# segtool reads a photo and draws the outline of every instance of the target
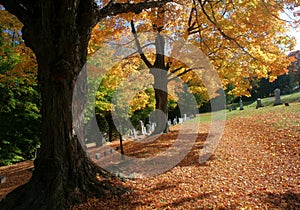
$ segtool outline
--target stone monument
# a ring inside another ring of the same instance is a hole
[[[278,105],[282,105],[282,102],[280,96],[280,89],[276,88],[274,91],[275,97],[274,106]]]

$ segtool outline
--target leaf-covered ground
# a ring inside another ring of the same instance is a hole
[[[196,143],[188,155],[176,166],[170,170],[157,176],[132,180],[126,180],[123,185],[131,190],[119,197],[115,196],[104,198],[95,198],[74,207],[70,209],[300,209],[300,103],[296,102],[287,107],[283,106],[240,111],[229,113],[223,136],[213,156],[204,164],[198,164],[199,154],[208,132],[209,122],[200,123],[200,131]],[[145,157],[163,150],[169,147],[176,137],[178,127],[173,127],[172,132],[162,136],[157,141],[141,145],[130,141],[125,141],[125,153],[132,156]],[[0,197],[12,189],[9,185],[15,179],[20,179],[25,182],[19,172],[19,176],[8,175],[8,182],[1,184]],[[7,168],[0,168],[0,174],[6,173]],[[24,170],[24,177],[28,171]]]

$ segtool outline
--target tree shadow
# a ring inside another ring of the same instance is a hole
[[[143,143],[135,142],[134,145],[128,145],[124,146],[125,150],[125,154],[129,156],[133,156],[138,158],[145,157],[150,157],[160,153],[169,149],[172,145],[172,144],[176,142],[178,137],[178,131],[172,131],[167,134],[160,137],[156,140],[152,142],[147,143]],[[206,139],[208,135],[207,133],[192,133],[188,134],[180,134],[180,138],[184,140],[188,140],[197,137],[192,147],[188,153],[178,165],[180,166],[184,166],[199,165],[199,156],[202,148],[203,148]],[[176,155],[176,153],[172,154],[170,155]]]
[[[160,204],[156,203],[157,207],[155,208],[154,207],[155,203],[152,202],[154,201],[149,200],[144,201],[140,201],[137,199],[135,199],[134,193],[132,194],[128,194],[122,197],[118,197],[114,202],[116,204],[112,205],[111,203],[107,203],[107,209],[112,209],[110,208],[119,209],[149,209],[151,208],[156,209],[156,208],[161,209],[182,209],[187,206],[193,207],[197,207],[197,203],[201,203],[201,200],[204,200],[209,198],[212,194],[213,193],[201,193],[199,192],[198,194],[193,196],[181,198],[176,200],[162,200]],[[152,188],[150,193],[154,190],[161,190],[157,188]]]
[[[290,192],[292,191],[286,191],[288,192],[280,193],[272,193],[260,194],[256,195],[261,201],[262,202],[266,204],[271,208],[269,209],[280,209],[299,210],[300,208],[300,193]]]
[[[169,207],[174,208],[178,208],[182,206],[184,206],[185,203],[194,203],[200,200],[202,200],[210,197],[211,193],[200,193],[199,195],[191,197],[188,197],[182,198],[170,203],[167,202],[167,203],[159,207],[162,208]]]
[[[150,158],[158,156],[166,162],[162,164],[166,164],[168,163],[183,167],[190,166],[208,166],[210,161],[217,159],[213,154],[208,156],[208,160],[206,162],[199,164],[199,158],[201,154],[201,150],[206,143],[206,139],[209,133],[193,133],[181,134],[177,131],[172,131],[166,134],[160,135],[157,138],[149,137],[155,140],[146,142],[136,141],[125,141],[123,145],[124,148],[125,158],[127,161],[126,157],[145,158]],[[97,163],[101,163],[103,166],[107,164],[107,166],[112,167],[111,162],[115,164],[114,166],[118,168],[123,168],[127,163],[126,161],[118,163],[120,154],[118,150],[112,154],[108,152],[106,157],[103,157],[103,151],[109,151],[109,148],[90,148],[89,152],[92,158]],[[102,157],[98,160],[95,159],[95,154],[98,152]],[[172,162],[173,160],[177,160],[178,157],[178,162]],[[184,155],[185,151],[188,154]],[[140,165],[135,166],[140,168]],[[191,148],[188,150],[189,146]],[[137,172],[139,171],[137,168]]]
[[[148,190],[146,191],[150,192],[164,190],[177,188],[176,187],[182,182],[178,183],[180,182],[173,183],[165,181],[161,182],[157,185],[155,187],[151,188]]]
[[[208,162],[215,160],[217,157],[213,154],[208,155],[207,159],[208,160],[203,163],[199,163],[199,159],[201,154],[201,150],[202,150],[206,143],[205,141],[206,141],[208,134],[209,133],[198,133],[197,138],[193,146],[190,151],[185,157],[178,165],[179,166],[183,167],[197,165],[203,166],[207,166],[209,165]]]

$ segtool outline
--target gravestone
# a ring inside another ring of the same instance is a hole
[[[184,118],[183,118],[185,122],[187,119],[187,114],[184,114]]]
[[[275,97],[274,106],[279,105],[283,104],[282,103],[280,96],[280,89],[278,88],[277,87],[274,91]]]
[[[1,184],[6,182],[7,177],[5,176],[0,176],[0,182]]]
[[[142,135],[146,135],[147,133],[146,127],[143,125],[142,128]]]
[[[152,133],[155,129],[156,125],[156,123],[152,123],[151,125]]]
[[[133,129],[133,137],[136,138],[137,138],[137,133],[135,129]]]
[[[177,119],[175,117],[173,120],[173,125],[176,125],[177,123]]]
[[[182,124],[183,122],[183,118],[178,118],[179,122],[179,124]]]
[[[128,136],[129,138],[133,136],[133,130],[129,130]]]
[[[260,98],[257,98],[257,102],[256,109],[261,108],[259,107],[263,107],[262,103]]]
[[[99,160],[101,156],[100,153],[96,153],[95,156],[96,159]]]
[[[171,120],[168,120],[168,126],[171,126],[172,124]]]
[[[152,132],[151,125],[150,124],[146,124],[146,132],[149,136]]]
[[[115,150],[111,148],[110,151],[110,153],[114,153]]]
[[[142,120],[139,120],[138,125],[138,129],[141,134],[144,134],[144,124]]]
[[[238,109],[243,110],[244,110],[242,99],[240,99],[239,104],[240,108]]]

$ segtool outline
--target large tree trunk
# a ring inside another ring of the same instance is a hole
[[[139,13],[145,8],[161,6],[170,0],[143,2],[135,4],[130,2],[121,4],[111,1],[104,7],[99,10],[95,0],[72,0],[68,1],[46,0],[37,0],[33,1],[23,0],[0,0],[8,10],[17,16],[24,25],[22,33],[25,44],[33,50],[37,58],[38,64],[38,76],[42,98],[42,126],[41,149],[39,157],[35,160],[35,168],[31,180],[8,195],[0,205],[0,209],[63,209],[83,198],[102,195],[114,189],[105,181],[100,182],[96,176],[109,177],[110,175],[96,166],[86,154],[79,141],[83,135],[83,120],[84,98],[76,97],[83,100],[74,100],[73,95],[77,78],[86,61],[88,43],[92,29],[99,19],[127,12]],[[79,88],[84,96],[85,89],[84,85]],[[72,112],[72,106],[75,107],[75,116]]]
[[[59,5],[47,0],[44,0],[41,4],[37,14],[36,22],[24,26],[23,31],[23,36],[25,43],[33,49],[36,55],[38,63],[38,77],[40,86],[43,105],[42,106],[42,126],[41,149],[39,157],[35,161],[35,168],[31,179],[28,183],[9,194],[1,204],[0,209],[63,209],[72,204],[81,201],[81,199],[86,197],[105,194],[109,187],[108,183],[100,182],[96,177],[97,174],[108,177],[108,174],[98,168],[87,156],[79,141],[79,137],[83,133],[73,131],[82,131],[84,100],[73,101],[73,96],[76,80],[80,72],[86,61],[88,40],[93,26],[96,22],[97,18],[93,17],[92,5],[87,4],[81,7],[82,11],[77,11],[77,6],[63,2]],[[75,116],[72,116],[72,102],[76,109]],[[78,12],[78,16],[73,14]],[[82,88],[83,94],[85,88]],[[77,19],[79,15],[81,19]]]

